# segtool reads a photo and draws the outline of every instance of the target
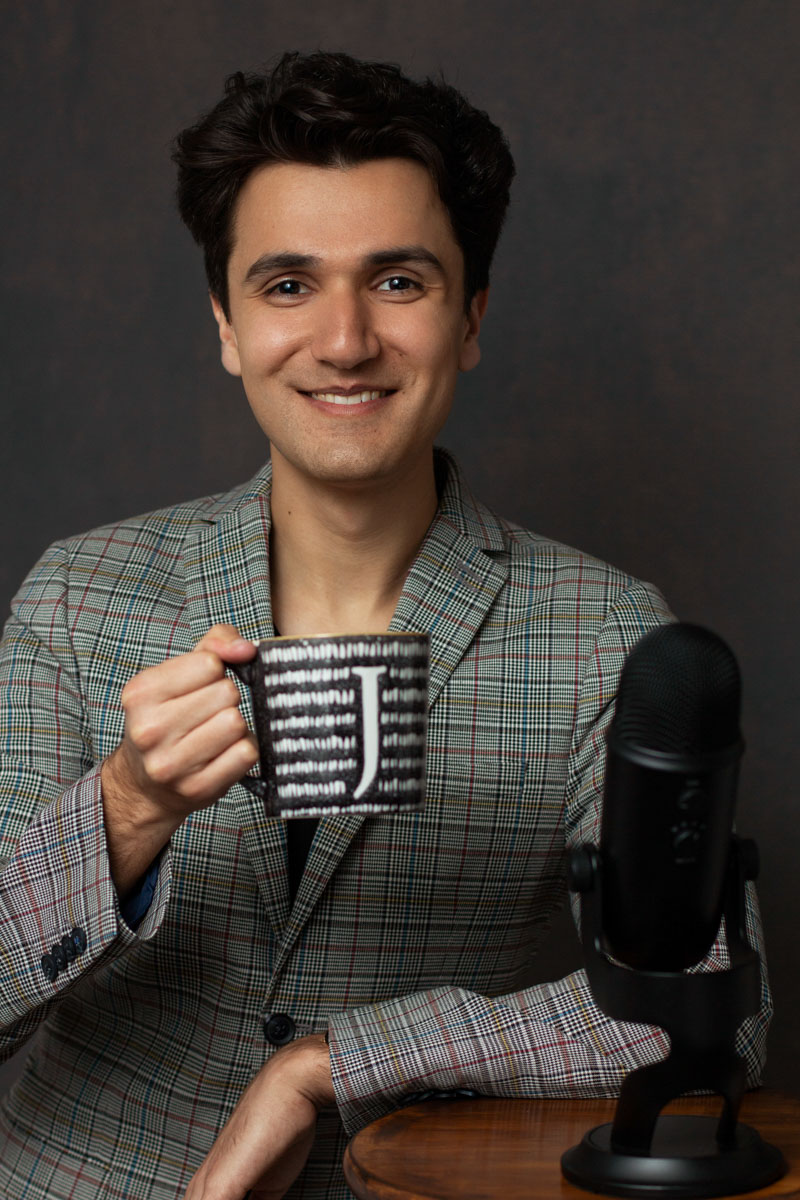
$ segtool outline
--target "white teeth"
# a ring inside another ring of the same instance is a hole
[[[366,390],[361,392],[346,396],[333,392],[314,392],[310,393],[313,398],[317,400],[338,405],[354,405],[359,404],[385,396],[387,393],[382,390],[374,390],[368,391]]]

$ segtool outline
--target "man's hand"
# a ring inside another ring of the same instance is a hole
[[[232,626],[215,625],[191,652],[140,672],[124,687],[121,698],[126,717],[124,740],[100,768],[106,829],[112,873],[118,894],[125,896],[190,812],[211,805],[258,761],[258,749],[239,710],[240,694],[236,685],[225,673],[225,664],[249,661],[256,653],[253,644],[244,640]]]
[[[280,1200],[304,1167],[312,1145],[318,1111],[335,1103],[330,1067],[329,1049],[321,1034],[296,1040],[277,1052],[252,1080],[185,1194],[185,1200],[242,1200],[249,1193],[253,1200]]]

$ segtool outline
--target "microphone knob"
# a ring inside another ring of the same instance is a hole
[[[683,814],[696,818],[706,815],[708,803],[708,795],[699,783],[690,782],[679,796],[676,803]]]
[[[689,826],[678,830],[673,834],[672,847],[675,854],[675,860],[677,864],[681,865],[695,862],[700,848],[701,836],[700,830],[696,827]]]
[[[569,890],[573,892],[585,893],[594,890],[598,860],[598,855],[594,846],[586,844],[578,847],[572,852],[568,865],[567,880]]]

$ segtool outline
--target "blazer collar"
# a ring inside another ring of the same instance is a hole
[[[429,631],[436,657],[455,666],[479,627],[485,613],[506,578],[507,540],[502,522],[472,495],[454,458],[438,447],[434,455],[440,492],[439,506],[408,574],[390,629]],[[221,497],[194,537],[187,540],[183,556],[187,595],[187,611],[195,642],[215,623],[232,623],[243,636],[255,641],[274,635],[269,578],[270,500],[272,473],[269,461],[248,483]],[[430,698],[432,703],[446,679],[446,674],[438,679]],[[456,615],[459,634],[453,626]]]
[[[204,517],[195,536],[186,540],[183,555],[188,615],[195,644],[215,623],[233,624],[245,638],[255,641],[274,635],[269,579],[269,555],[271,468],[269,462],[249,483],[219,499],[216,511]]]
[[[390,628],[399,631],[428,631],[431,641],[431,660],[429,704],[433,704],[476,635],[488,610],[507,578],[506,543],[501,522],[472,495],[454,459],[443,450],[436,450],[436,466],[440,487],[439,507],[407,576]]]
[[[507,576],[507,543],[502,523],[471,494],[455,461],[445,451],[436,449],[436,465],[440,504],[409,572],[389,630],[397,631],[428,631],[431,641],[429,704],[433,704],[471,644]],[[199,641],[212,624],[232,623],[246,639],[257,641],[274,635],[269,582],[269,553],[271,466],[267,464],[249,483],[220,499],[216,511],[211,510],[194,539],[188,540],[183,554],[188,614],[194,642]],[[278,969],[365,818],[357,815],[329,817],[321,821],[291,914],[287,887],[284,821],[265,818],[259,801],[238,784],[229,792],[239,810],[243,832],[273,928],[280,941]],[[244,688],[242,710],[252,727],[250,695]]]

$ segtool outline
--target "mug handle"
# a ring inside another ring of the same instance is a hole
[[[250,792],[264,802],[270,797],[271,791],[269,783],[261,777],[247,774],[238,781]],[[255,683],[257,658],[247,662],[241,663],[230,663],[226,664],[247,687],[252,691]]]

